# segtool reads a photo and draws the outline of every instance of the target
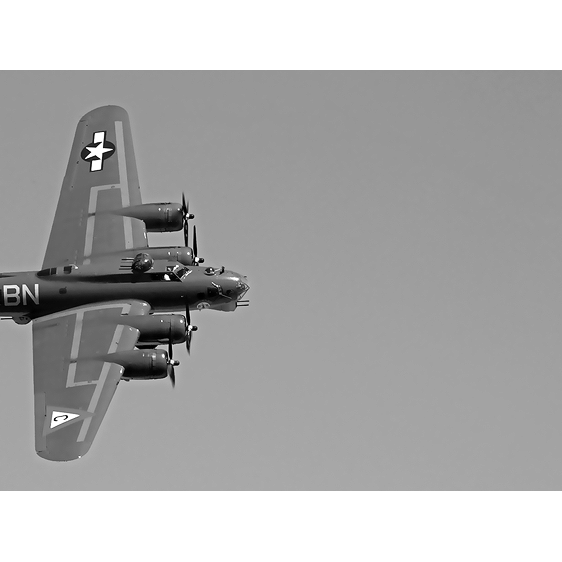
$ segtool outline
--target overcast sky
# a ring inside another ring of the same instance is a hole
[[[0,398],[0,488],[28,490],[372,490],[561,489],[562,455],[559,443],[561,380],[561,212],[562,74],[554,72],[143,72],[3,72],[0,111],[0,165],[2,185],[0,267],[4,271],[40,269],[77,121],[95,106],[117,104],[129,111],[144,202],[179,201],[184,190],[196,215],[200,253],[210,265],[222,265],[249,276],[251,307],[231,313],[205,311],[192,314],[198,326],[191,357],[179,346],[176,390],[166,381],[121,383],[91,450],[84,458],[68,463],[51,463],[36,456],[34,448],[31,327],[0,322],[3,376]],[[149,236],[152,245],[181,244],[181,233]]]

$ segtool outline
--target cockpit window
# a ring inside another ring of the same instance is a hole
[[[183,281],[191,271],[186,267],[179,265],[173,266],[167,266],[166,269],[167,273],[163,276],[165,280],[179,281]]]
[[[176,270],[175,271],[176,274],[180,279],[182,281],[192,272],[186,267],[178,266]]]

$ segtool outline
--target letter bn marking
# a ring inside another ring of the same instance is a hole
[[[23,284],[21,290],[18,285],[4,285],[2,288],[2,294],[5,307],[6,306],[19,306],[21,302],[25,307],[28,303],[28,297],[35,305],[39,304],[39,284],[34,284],[34,289],[32,293],[31,289],[25,284]]]

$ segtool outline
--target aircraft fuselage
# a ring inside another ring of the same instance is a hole
[[[226,311],[235,310],[237,302],[248,289],[244,276],[223,268],[185,267],[178,268],[178,262],[168,262],[147,272],[135,273],[128,268],[121,271],[107,271],[94,265],[79,268],[72,266],[48,269],[40,272],[21,272],[0,274],[0,316],[13,318],[17,323],[26,323],[32,319],[75,307],[98,302],[118,301],[135,299],[149,303],[154,312],[184,311],[187,303],[190,309],[202,309],[207,308]],[[182,279],[178,276],[174,269],[184,274]]]

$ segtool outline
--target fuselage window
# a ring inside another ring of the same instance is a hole
[[[37,273],[37,276],[47,276],[56,274],[56,268],[47,268],[42,270]]]

